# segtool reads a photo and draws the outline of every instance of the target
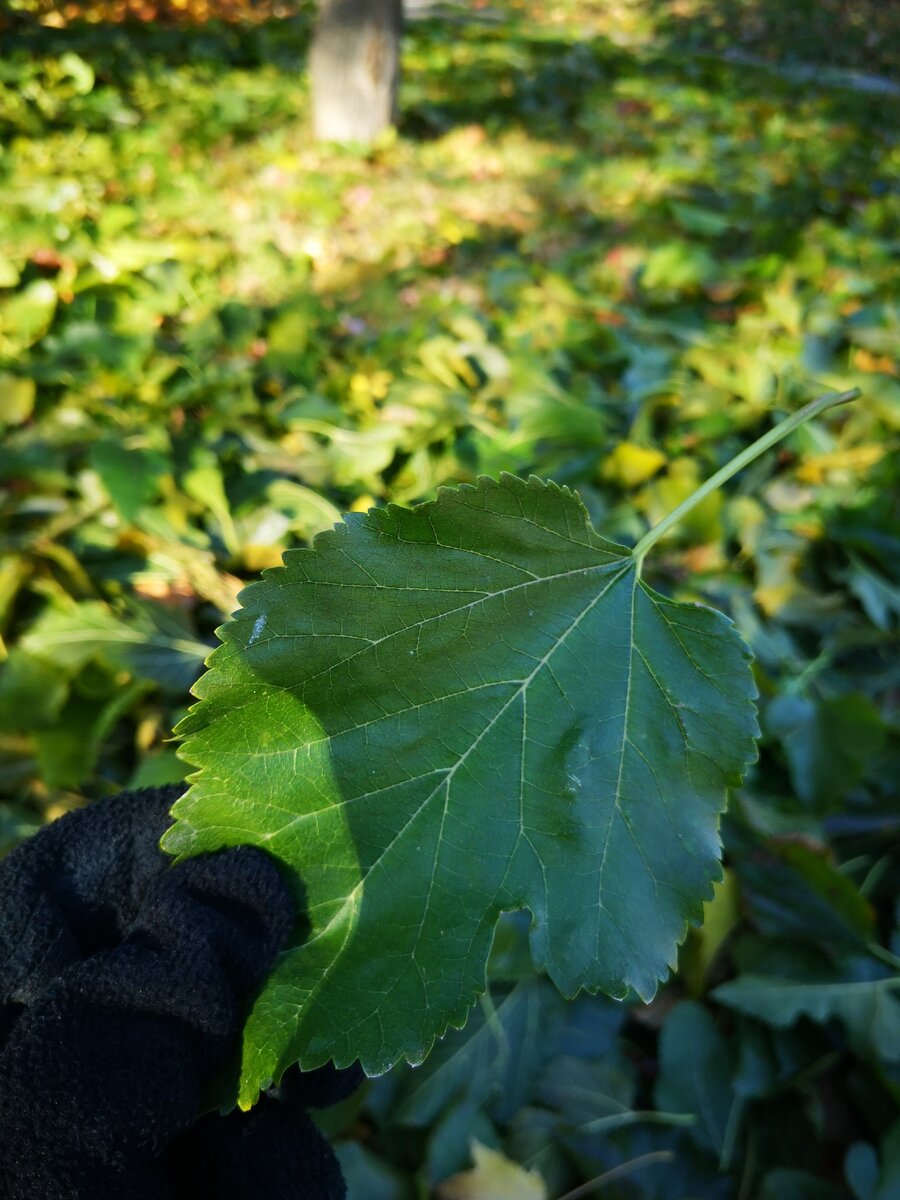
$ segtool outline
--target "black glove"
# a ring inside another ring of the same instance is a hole
[[[335,1156],[306,1113],[306,1105],[322,1106],[349,1095],[363,1077],[355,1070],[338,1072],[329,1066],[306,1074],[293,1071],[248,1114],[198,1117],[208,1088],[235,1051],[250,1001],[293,926],[292,900],[273,860],[256,848],[240,847],[173,865],[157,846],[181,787],[129,792],[60,818],[0,863],[0,1200],[250,1200],[340,1200],[346,1193]]]

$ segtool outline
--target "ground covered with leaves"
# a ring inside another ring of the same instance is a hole
[[[241,585],[351,509],[432,498],[438,486],[499,472],[534,473],[578,488],[600,533],[630,543],[780,414],[825,390],[860,386],[864,398],[804,430],[699,508],[646,565],[657,589],[728,611],[756,654],[762,753],[723,824],[727,870],[701,930],[690,933],[673,979],[650,1006],[583,997],[567,1005],[531,967],[520,920],[503,922],[490,959],[490,991],[462,1031],[446,1037],[419,1070],[395,1069],[329,1118],[356,1200],[507,1195],[556,1198],[594,1178],[596,1194],[627,1200],[890,1200],[900,1187],[900,1014],[898,652],[900,533],[896,453],[900,398],[897,363],[898,101],[888,79],[891,6],[840,6],[846,37],[821,14],[799,49],[784,8],[723,4],[705,26],[696,6],[563,4],[539,23],[524,5],[440,12],[408,29],[400,131],[364,156],[310,144],[304,60],[311,12],[233,23],[9,23],[0,60],[0,647],[0,843],[4,848],[83,799],[183,776],[168,736]],[[470,1176],[472,1137],[484,1146]]]

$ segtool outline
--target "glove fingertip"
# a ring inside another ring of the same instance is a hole
[[[156,931],[169,942],[183,941],[188,949],[203,944],[216,947],[239,991],[255,986],[270,967],[294,926],[294,906],[288,884],[273,858],[257,848],[244,845],[180,862],[161,875],[147,894],[135,926]]]
[[[189,859],[173,867],[172,873],[190,881],[189,885],[207,893],[211,902],[218,898],[223,902],[233,901],[255,914],[271,939],[279,945],[288,935],[294,923],[295,907],[287,879],[273,857],[257,847],[244,845]]]

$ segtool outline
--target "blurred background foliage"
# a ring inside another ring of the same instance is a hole
[[[651,563],[655,587],[727,610],[755,651],[763,732],[760,759],[725,820],[726,873],[700,929],[682,946],[677,974],[649,1007],[584,998],[566,1006],[530,967],[520,921],[502,922],[490,966],[491,991],[463,1031],[447,1036],[420,1070],[397,1069],[329,1118],[355,1199],[557,1197],[595,1179],[590,1193],[627,1200],[895,1200],[900,1194],[900,828],[898,736],[900,548],[897,260],[900,86],[889,77],[900,40],[900,8],[866,0],[785,5],[764,0],[619,0],[441,6],[408,25],[399,130],[364,155],[311,143],[304,64],[313,7],[246,0],[16,0],[0,13],[0,790],[0,846],[4,849],[67,809],[121,788],[183,777],[169,734],[241,585],[351,509],[429,498],[440,485],[506,470],[548,476],[578,489],[602,533],[631,542],[781,413],[830,388],[862,387],[864,399],[800,433],[691,515]]]

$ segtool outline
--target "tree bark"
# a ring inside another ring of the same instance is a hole
[[[309,65],[311,82],[314,136],[319,140],[369,144],[395,120],[403,7],[402,0],[323,0],[312,43]]]

